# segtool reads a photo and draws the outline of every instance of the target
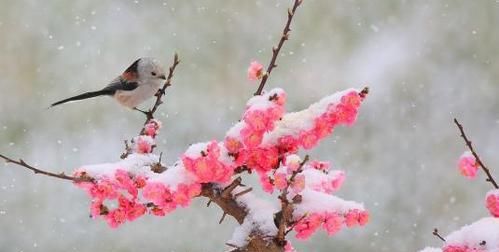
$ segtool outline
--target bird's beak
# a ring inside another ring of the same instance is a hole
[[[166,80],[166,76],[163,74],[164,75],[161,75],[158,77],[164,80]]]

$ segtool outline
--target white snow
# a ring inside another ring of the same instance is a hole
[[[159,160],[159,156],[152,154],[130,154],[127,158],[115,163],[107,163],[91,165],[85,165],[78,169],[78,171],[84,171],[90,176],[94,178],[99,179],[103,177],[110,177],[114,176],[116,170],[126,170],[134,174],[139,175],[144,175],[150,173],[150,166],[158,162]]]
[[[273,131],[265,135],[262,144],[264,146],[269,146],[274,145],[280,137],[288,135],[292,135],[297,136],[301,131],[310,129],[313,127],[314,119],[318,117],[322,114],[326,112],[329,105],[334,104],[338,104],[343,96],[352,91],[359,92],[359,90],[350,88],[333,94],[329,96],[325,97],[319,101],[309,106],[309,108],[296,112],[288,113],[283,116],[282,120],[276,122],[276,125]]]
[[[441,252],[443,251],[439,248],[429,247],[428,247],[424,248],[425,249],[418,251],[421,252]]]
[[[306,188],[301,192],[302,198],[302,202],[295,205],[295,209],[293,213],[295,217],[300,217],[307,213],[316,212],[322,213],[323,212],[334,212],[343,214],[348,212],[349,210],[354,209],[364,210],[363,204],[351,201],[347,201],[335,196],[321,192],[316,191]]]
[[[197,143],[190,145],[188,149],[186,150],[184,154],[189,157],[192,158],[196,158],[201,157],[201,152],[204,151],[206,152],[207,146],[210,142],[204,142],[202,143]]]
[[[487,217],[479,220],[469,225],[467,225],[445,237],[446,243],[448,245],[452,245],[467,246],[471,248],[479,248],[484,249],[489,252],[499,252],[499,218]],[[485,245],[479,245],[484,241],[485,241]]]
[[[171,188],[175,188],[179,183],[190,184],[194,183],[195,179],[192,174],[189,173],[184,167],[182,162],[178,161],[173,165],[167,168],[167,170],[159,174],[155,173],[151,173],[147,176],[149,177],[148,181],[155,182],[160,182],[167,185]]]
[[[276,234],[278,230],[275,225],[273,220],[274,214],[279,211],[279,205],[275,202],[269,202],[257,197],[251,193],[246,193],[246,194],[239,196],[236,200],[239,204],[247,209],[248,213],[242,225],[238,226],[235,230],[229,242],[239,247],[244,247],[247,243],[247,237],[253,232],[258,232],[266,236],[272,237]],[[245,188],[240,187],[233,191],[233,195],[245,189]]]

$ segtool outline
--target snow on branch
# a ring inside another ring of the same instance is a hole
[[[326,162],[313,161],[308,163],[295,154],[300,149],[313,147],[322,139],[329,135],[335,126],[353,123],[367,91],[351,89],[328,96],[303,111],[284,114],[285,94],[282,89],[275,89],[249,99],[241,121],[229,129],[224,140],[193,144],[188,148],[177,162],[168,166],[161,163],[158,156],[152,153],[154,142],[162,123],[152,119],[144,128],[146,133],[133,140],[132,152],[128,157],[115,163],[83,166],[75,171],[75,177],[92,178],[92,182],[80,182],[75,184],[86,191],[91,198],[90,212],[93,217],[105,219],[111,227],[117,227],[127,221],[132,221],[145,214],[163,216],[180,207],[187,207],[193,198],[203,196],[220,206],[226,215],[233,216],[240,224],[229,244],[242,248],[252,243],[252,236],[276,242],[274,246],[283,247],[287,244],[285,236],[292,229],[297,232],[296,238],[307,239],[321,224],[328,234],[334,234],[344,226],[364,225],[369,217],[362,204],[343,200],[330,194],[339,189],[345,178],[344,171],[330,171]],[[241,166],[246,167],[246,171],[255,172],[260,176],[262,186],[267,192],[280,191],[281,208],[259,199],[241,184],[241,177],[236,177]],[[294,141],[280,141],[284,138]],[[263,139],[276,139],[269,142]],[[315,141],[309,141],[311,135]]]
[[[436,228],[432,233],[443,242],[442,248],[437,248],[427,247],[419,252],[499,252],[499,190],[497,184],[490,171],[482,162],[478,154],[473,147],[472,143],[465,133],[464,128],[456,118],[454,122],[458,128],[461,136],[464,140],[468,150],[460,156],[457,164],[460,174],[469,179],[474,179],[478,174],[480,166],[487,177],[486,181],[491,183],[494,188],[487,193],[485,199],[485,205],[492,217],[486,217],[479,220],[458,230],[453,232],[447,236],[443,237]]]

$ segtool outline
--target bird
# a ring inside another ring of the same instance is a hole
[[[70,102],[77,101],[100,96],[111,96],[120,104],[126,107],[137,110],[137,106],[153,96],[159,91],[161,86],[166,81],[165,71],[161,64],[157,59],[149,57],[142,57],[133,62],[124,72],[113,80],[106,86],[100,90],[88,92],[52,103],[50,107],[51,107]]]

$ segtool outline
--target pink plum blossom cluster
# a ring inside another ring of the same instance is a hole
[[[479,220],[469,225],[464,226],[458,230],[445,237],[444,247],[440,248],[427,248],[419,252],[495,252],[499,251],[499,218],[487,217]]]
[[[91,216],[95,218],[101,216],[105,219],[110,226],[114,228],[127,221],[132,221],[148,212],[154,215],[162,216],[180,206],[185,207],[189,205],[191,199],[199,194],[201,190],[200,184],[194,183],[177,183],[174,188],[163,183],[157,182],[151,179],[156,172],[150,171],[149,165],[153,167],[160,165],[151,153],[155,145],[154,139],[161,128],[161,123],[153,118],[144,127],[141,135],[133,139],[132,152],[126,159],[119,163],[82,167],[75,172],[75,177],[91,178],[75,184],[85,190],[91,198]],[[142,170],[134,171],[131,167],[137,167],[136,163],[144,164]]]
[[[465,151],[460,157],[458,161],[458,167],[461,174],[467,178],[472,179],[476,177],[479,167],[477,162],[475,158],[470,151]]]
[[[458,163],[459,170],[462,175],[468,178],[475,178],[479,169],[479,165],[472,153],[469,151],[465,151],[460,157]],[[495,189],[488,192],[486,196],[486,207],[489,211],[490,215],[494,217],[499,217],[499,189]]]
[[[91,216],[104,218],[111,227],[116,227],[127,221],[132,221],[146,213],[159,216],[163,216],[179,207],[187,207],[192,199],[200,195],[204,184],[216,184],[223,187],[230,183],[234,175],[242,171],[255,172],[259,175],[263,189],[268,192],[289,190],[289,198],[299,194],[304,198],[301,202],[295,205],[294,217],[296,222],[295,229],[298,238],[307,239],[320,225],[330,234],[334,234],[344,226],[364,225],[368,219],[368,215],[361,204],[345,201],[330,194],[339,189],[345,179],[344,171],[331,170],[328,162],[311,161],[305,164],[295,153],[301,148],[309,149],[317,145],[318,141],[332,133],[334,127],[341,125],[351,125],[356,118],[360,105],[366,94],[364,91],[349,89],[326,97],[302,111],[285,114],[286,93],[278,88],[253,97],[248,101],[241,120],[228,131],[223,141],[219,142],[215,140],[191,145],[174,165],[166,167],[160,163],[159,157],[153,153],[155,146],[155,139],[161,126],[159,121],[151,120],[144,127],[141,134],[132,140],[131,155],[116,163],[81,167],[75,172],[76,176],[87,179],[76,184],[87,192],[91,198]],[[290,244],[286,251],[293,251]]]
[[[328,235],[334,235],[344,227],[364,226],[369,221],[369,215],[362,205],[354,202],[347,202],[336,197],[330,194],[339,190],[345,180],[345,173],[340,170],[330,170],[330,164],[327,162],[313,161],[305,164],[295,155],[289,155],[286,159],[286,165],[277,169],[274,175],[274,184],[277,179],[278,174],[283,174],[288,176],[286,187],[281,188],[276,184],[276,188],[282,190],[287,187],[292,188],[288,197],[293,198],[296,194],[300,194],[302,200],[295,204],[294,218],[296,222],[294,228],[297,239],[307,239],[321,227],[326,231]],[[293,176],[289,177],[289,174],[296,174]],[[282,182],[280,184],[286,184]]]
[[[344,227],[364,226],[369,220],[369,215],[367,211],[361,210],[353,209],[344,214],[341,214],[333,212],[316,213],[312,213],[301,219],[297,223],[294,227],[294,231],[296,232],[296,239],[308,239],[321,225],[328,235],[333,235],[340,231]]]
[[[446,237],[442,248],[427,248],[419,252],[495,252],[499,251],[499,189],[493,189],[488,192],[485,198],[485,205],[492,217],[486,217],[472,224],[463,227],[459,230],[452,233]],[[461,174],[468,178],[475,178],[479,169],[479,165],[474,156],[469,150],[460,156],[458,163],[458,167]]]

